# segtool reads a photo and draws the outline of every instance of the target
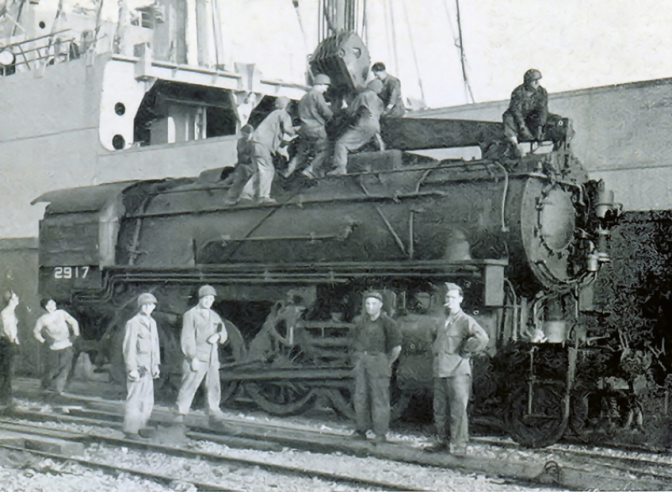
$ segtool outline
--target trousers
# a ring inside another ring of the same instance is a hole
[[[181,386],[178,395],[176,405],[179,414],[184,415],[188,413],[197,390],[205,377],[205,387],[209,414],[216,414],[220,412],[221,389],[221,385],[219,373],[219,364],[216,357],[211,357],[209,363],[201,361],[198,371],[192,371],[188,360],[183,361]]]
[[[447,436],[446,431],[446,426],[447,418],[446,413],[448,400],[450,408],[450,442],[458,446],[466,446],[469,438],[467,408],[471,390],[472,381],[470,375],[462,375],[458,376],[445,378],[434,378],[434,396],[433,401],[434,419],[437,431],[437,437],[441,440],[446,440]]]
[[[296,169],[302,167],[311,155],[315,155],[307,167],[307,171],[315,176],[322,175],[324,162],[329,154],[329,143],[326,132],[324,128],[307,131],[301,130],[296,156],[290,162],[287,173],[290,174]]]
[[[272,156],[270,150],[264,145],[254,141],[254,151],[253,158],[255,170],[254,175],[247,181],[240,198],[251,199],[256,197],[261,198],[270,198],[271,188],[275,173]]]
[[[74,355],[74,351],[73,346],[58,350],[47,350],[46,359],[46,370],[42,380],[41,387],[43,390],[54,391],[58,394],[63,393],[71,368]]]
[[[14,365],[13,364],[16,347],[13,343],[9,342],[5,337],[0,336],[0,404],[10,404],[12,400],[12,382]]]
[[[151,416],[154,404],[154,383],[150,371],[143,370],[138,381],[133,381],[127,380],[127,393],[123,428],[123,432],[136,434],[141,429],[145,427]]]
[[[365,432],[371,428],[377,436],[384,436],[389,429],[390,409],[390,398],[389,393],[390,377],[381,375],[389,371],[389,358],[383,353],[379,354],[361,355],[355,364],[354,372],[355,378],[355,391],[353,400],[356,417],[356,431]]]

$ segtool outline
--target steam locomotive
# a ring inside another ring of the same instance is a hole
[[[431,325],[443,298],[442,286],[449,280],[465,288],[463,307],[488,331],[491,341],[486,354],[474,359],[474,411],[487,420],[498,420],[519,442],[536,447],[557,441],[571,423],[577,356],[587,335],[584,314],[592,309],[591,288],[601,264],[608,261],[608,237],[617,208],[603,183],[591,181],[570,148],[568,120],[556,120],[552,139],[521,158],[511,155],[499,139],[500,123],[404,118],[383,121],[383,137],[389,148],[350,155],[347,175],[274,183],[275,203],[226,205],[227,189],[219,168],[195,178],[112,183],[47,193],[35,201],[49,202],[40,225],[40,292],[77,314],[99,362],[110,361],[112,377],[124,381],[119,338],[141,292],[152,291],[159,300],[156,316],[160,330],[164,394],[179,384],[181,314],[194,304],[198,286],[212,284],[219,294],[214,308],[228,320],[229,341],[221,350],[222,403],[243,393],[266,411],[279,414],[302,413],[318,399],[351,416],[351,374],[347,351],[349,323],[361,310],[361,294],[371,286],[384,291],[386,308],[397,318],[405,338],[393,381],[393,413],[400,416],[412,396],[431,390]],[[313,72],[328,73],[337,83],[331,96],[337,102],[365,83],[370,62],[363,42],[348,32],[324,41],[312,57]],[[423,149],[460,149],[481,148],[482,158],[432,158],[416,151]]]

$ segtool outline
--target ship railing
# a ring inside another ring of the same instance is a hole
[[[9,65],[0,65],[0,73],[4,76],[13,74],[20,67],[25,67],[28,71],[41,68],[45,66],[57,64],[79,58],[84,48],[94,47],[97,40],[91,37],[83,40],[81,33],[78,40],[77,32],[69,28],[10,44],[2,48],[2,51],[11,51],[15,61]]]

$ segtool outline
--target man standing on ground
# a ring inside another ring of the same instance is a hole
[[[144,293],[139,296],[137,302],[140,311],[126,323],[123,345],[123,353],[127,376],[127,396],[123,429],[128,439],[137,439],[139,434],[146,438],[152,433],[145,428],[152,414],[154,402],[154,385],[153,380],[159,378],[160,352],[159,340],[156,322],[151,315],[158,301],[152,293]]]
[[[46,355],[46,370],[42,380],[41,389],[46,392],[59,396],[63,393],[72,365],[74,350],[70,336],[76,337],[80,336],[79,323],[71,315],[64,310],[57,308],[56,302],[52,299],[48,299],[43,305],[47,312],[37,320],[33,333],[35,338],[41,343],[48,341],[49,349]]]
[[[448,449],[446,429],[446,399],[450,405],[450,454],[464,457],[469,436],[467,408],[472,387],[470,357],[486,347],[489,337],[473,318],[462,311],[461,306],[463,295],[461,287],[453,283],[446,283],[447,290],[444,305],[448,310],[448,314],[439,319],[435,328],[435,340],[432,347],[434,355],[433,371],[434,375],[434,417],[437,433],[437,441],[430,451]]]
[[[392,366],[401,352],[402,335],[395,321],[382,312],[383,298],[380,293],[375,291],[364,294],[366,314],[357,318],[351,335],[354,364],[355,385],[354,402],[356,417],[356,429],[353,435],[354,438],[366,440],[366,431],[372,427],[375,434],[375,442],[381,443],[386,441],[386,434],[389,428],[390,410],[390,399],[389,390]]]
[[[0,313],[2,324],[0,332],[0,405],[8,406],[13,404],[12,395],[13,361],[14,356],[17,351],[19,343],[18,336],[18,321],[15,314],[15,310],[19,303],[19,298],[15,293],[10,291],[5,294],[4,298],[8,305]]]
[[[376,137],[383,151],[384,145],[380,136],[380,117],[383,111],[383,103],[379,96],[383,86],[381,80],[373,79],[367,86],[353,101],[346,110],[355,123],[339,138],[335,145],[334,152],[334,169],[328,175],[342,175],[347,174],[347,162],[348,152],[356,150],[368,143],[372,138]]]
[[[290,162],[284,176],[288,177],[298,168],[302,167],[309,155],[314,154],[312,162],[303,172],[307,177],[312,178],[320,174],[323,163],[328,155],[329,145],[325,125],[332,118],[333,112],[323,96],[332,81],[326,74],[319,74],[315,76],[312,89],[304,95],[298,104],[298,112],[301,123],[297,153]]]
[[[296,134],[289,114],[286,109],[290,101],[287,97],[278,97],[275,102],[276,109],[268,115],[256,129],[252,138],[254,149],[253,157],[255,165],[255,174],[244,187],[241,199],[258,199],[259,203],[276,203],[270,196],[272,183],[275,175],[275,168],[273,164],[273,156],[280,149],[285,134],[291,137]]]
[[[220,409],[221,387],[219,372],[218,345],[226,343],[228,336],[224,323],[218,314],[211,309],[216,295],[215,289],[209,285],[204,285],[198,290],[199,304],[186,312],[183,318],[183,326],[181,336],[181,346],[184,357],[182,381],[176,404],[178,415],[176,422],[180,423],[184,421],[184,416],[189,412],[195,393],[204,378],[209,417],[211,425],[222,426],[223,416]]]
[[[384,108],[383,117],[400,117],[404,115],[405,111],[401,93],[401,84],[399,79],[388,74],[385,65],[381,62],[377,62],[372,67],[372,71],[375,77],[383,82],[383,88],[379,95],[384,104]]]

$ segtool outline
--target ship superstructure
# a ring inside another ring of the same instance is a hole
[[[102,0],[90,8],[68,6],[61,0],[8,1],[1,13],[0,81],[1,101],[0,145],[2,178],[0,237],[35,236],[41,207],[31,207],[30,201],[46,190],[94,184],[123,179],[144,179],[195,175],[206,168],[235,164],[235,135],[255,107],[263,109],[270,99],[283,95],[298,100],[306,89],[301,85],[264,79],[254,65],[234,63],[225,67],[221,28],[213,19],[219,18],[217,2],[206,0],[159,0],[129,7],[128,2],[119,2],[118,23],[101,20]]]

